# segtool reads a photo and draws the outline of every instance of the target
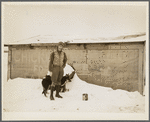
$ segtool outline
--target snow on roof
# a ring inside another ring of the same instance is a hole
[[[20,41],[18,41],[6,44],[4,45],[14,45],[31,44],[41,44],[45,43],[43,44],[50,43],[57,43],[61,41],[64,42],[71,43],[69,44],[78,43],[110,43],[127,42],[141,42],[146,41],[146,33],[142,33],[140,34],[126,35],[122,36],[112,37],[107,37],[107,38],[95,36],[96,37],[80,36],[72,36],[62,35],[64,36],[49,35],[39,36],[41,35],[34,37],[33,37]]]

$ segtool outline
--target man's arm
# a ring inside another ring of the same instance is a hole
[[[67,58],[65,51],[64,53],[64,57],[63,64],[63,68],[66,66]]]
[[[54,55],[54,51],[53,53],[51,53],[50,57],[49,70],[51,72],[52,72],[53,66]]]

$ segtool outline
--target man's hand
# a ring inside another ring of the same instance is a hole
[[[52,76],[52,72],[48,71],[47,75],[48,75]]]
[[[50,72],[50,76],[52,76],[52,72]]]

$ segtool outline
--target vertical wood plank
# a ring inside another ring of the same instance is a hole
[[[8,64],[7,77],[7,82],[10,77],[11,79],[11,77],[10,73],[11,75],[11,47],[9,45],[8,49],[9,47],[8,54]]]
[[[145,92],[145,84],[146,86],[145,81],[146,83],[145,78],[146,74],[145,73],[145,69],[146,57],[146,51],[145,42],[144,45],[144,47],[143,51],[144,49],[143,54],[143,90],[142,95],[145,95],[144,90]]]
[[[143,50],[141,47],[139,50],[139,64],[138,71],[139,69],[138,74],[138,89],[141,95],[143,92],[143,71],[142,73],[143,69],[143,65],[142,67],[143,63]]]

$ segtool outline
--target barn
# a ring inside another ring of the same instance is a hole
[[[43,78],[47,74],[49,63],[49,58],[52,51],[56,49],[56,45],[57,45],[59,41],[65,42],[64,52],[66,52],[68,60],[67,63],[75,67],[78,76],[83,80],[90,83],[107,87],[110,87],[114,89],[121,89],[129,91],[139,91],[142,95],[144,90],[145,78],[145,51],[146,33],[142,33],[138,34],[126,35],[120,36],[107,38],[95,37],[72,37],[67,35],[63,36],[46,35],[42,36],[37,36],[26,39],[21,41],[17,41],[12,43],[4,44],[4,46],[8,46],[8,78],[12,78],[11,79],[19,77],[26,78]]]

